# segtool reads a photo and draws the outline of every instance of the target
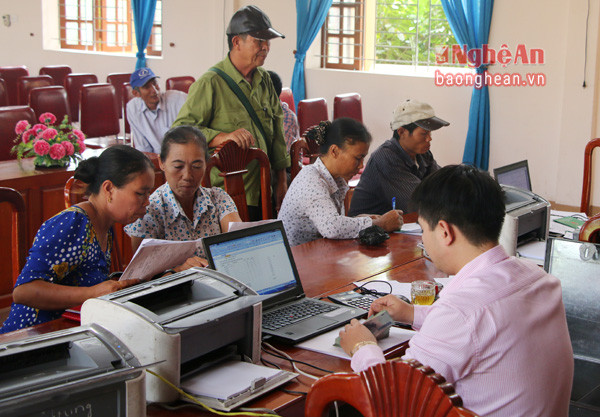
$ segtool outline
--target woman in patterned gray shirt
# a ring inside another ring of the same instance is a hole
[[[402,224],[401,211],[392,210],[382,215],[365,215],[357,217],[346,217],[344,209],[344,201],[348,188],[348,181],[361,169],[371,141],[371,136],[363,124],[350,118],[339,118],[332,122],[322,122],[308,131],[306,135],[320,145],[320,156],[314,164],[304,167],[291,184],[281,207],[278,218],[282,220],[291,245],[297,245],[323,237],[333,239],[348,239],[357,238],[359,231],[372,225],[379,225],[387,231],[398,230]]]

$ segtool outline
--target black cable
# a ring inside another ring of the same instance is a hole
[[[367,295],[371,295],[379,297],[382,296],[387,295],[392,293],[393,289],[392,285],[389,281],[381,280],[373,280],[365,283],[358,287],[357,288],[358,291],[363,294]],[[386,283],[389,287],[389,292],[385,293],[373,290],[366,288],[366,285],[376,282],[377,282]]]
[[[269,361],[265,359],[261,358],[261,362],[266,365],[268,365],[267,364],[280,370],[281,370],[281,367],[273,362]]]
[[[302,364],[321,371],[323,372],[330,373],[334,373],[333,371],[327,370],[305,362],[299,360],[288,358],[282,355],[277,354],[273,352],[267,350],[263,347],[260,349],[266,353],[278,358],[283,359],[292,363]]]
[[[307,394],[307,392],[291,390],[286,389],[282,388],[280,388],[281,391],[289,394],[296,395],[301,395],[306,396]]]

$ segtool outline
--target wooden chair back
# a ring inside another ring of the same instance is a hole
[[[242,149],[233,141],[227,141],[219,147],[207,162],[206,171],[202,181],[204,187],[211,187],[210,172],[213,167],[221,171],[220,175],[224,178],[224,187],[226,192],[231,196],[237,207],[240,217],[244,221],[249,221],[249,216],[244,185],[243,174],[248,172],[246,168],[249,163],[254,160],[258,162],[260,171],[261,199],[262,215],[263,219],[269,219],[273,218],[271,196],[271,183],[270,162],[265,152],[260,149],[254,148]]]
[[[104,137],[105,136],[118,135],[120,131],[119,108],[115,88],[110,83],[84,84],[80,90],[80,119],[81,129],[88,138]]]
[[[68,99],[72,121],[79,122],[80,98],[80,91],[82,86],[86,84],[94,84],[98,83],[98,79],[96,75],[91,73],[73,73],[67,75],[65,79],[65,87],[67,91]]]
[[[0,78],[0,107],[7,106],[8,106],[8,93],[6,85],[4,79]]]
[[[47,75],[51,76],[54,82],[54,85],[59,86],[64,86],[66,77],[72,72],[71,67],[67,65],[51,65],[49,66],[45,66],[40,69],[39,72],[40,75]]]
[[[592,155],[594,148],[600,146],[600,138],[596,138],[589,141],[585,148],[584,159],[584,165],[583,182],[581,203],[580,210],[581,212],[585,212],[589,217],[591,187],[592,165]]]
[[[166,80],[166,90],[177,90],[183,92],[187,94],[191,85],[195,82],[195,78],[191,76],[179,76],[175,77],[171,77]]]
[[[299,125],[299,131],[301,136],[305,133],[307,129],[318,124],[322,121],[329,120],[327,104],[326,100],[323,98],[316,98],[310,99],[301,100],[298,104],[297,114]]]
[[[131,77],[131,73],[112,73],[107,75],[107,82],[113,85],[117,99],[117,103],[121,104],[123,99],[122,94],[123,90],[122,85],[129,82]],[[122,118],[123,114],[120,106],[118,109],[118,119]]]
[[[462,399],[456,394],[452,385],[430,368],[414,360],[392,360],[375,366],[357,374],[330,374],[316,381],[309,391],[306,400],[305,417],[326,416],[327,406],[335,401],[342,401],[352,406],[365,417],[477,417],[474,413],[462,408]]]
[[[14,189],[6,187],[0,187],[0,203],[8,203],[11,208],[11,223],[12,227],[11,234],[12,247],[11,260],[11,272],[14,285],[20,272],[24,266],[26,261],[27,248],[25,246],[26,239],[25,218],[26,207],[24,198],[19,192]]]
[[[362,123],[362,109],[361,98],[360,94],[356,93],[349,93],[345,94],[335,95],[334,101],[333,118],[334,120],[341,117],[346,117],[354,119]]]
[[[293,93],[291,89],[287,87],[283,88],[282,87],[282,91],[279,97],[281,102],[286,102],[291,110],[295,113],[296,113],[296,108]]]
[[[596,243],[600,243],[600,214],[597,214],[586,221],[580,230],[579,236],[579,240],[582,241]]]
[[[0,69],[0,78],[3,78],[5,80],[8,96],[8,105],[10,106],[19,105],[17,82],[19,78],[25,76],[30,75],[26,66],[2,66]]]
[[[290,148],[291,168],[291,180],[292,182],[305,164],[313,163],[320,154],[319,145],[314,140],[304,137],[293,142]]]
[[[0,161],[16,159],[16,154],[11,153],[11,149],[15,145],[14,141],[16,137],[15,128],[18,121],[23,120],[28,120],[32,127],[36,122],[34,111],[28,106],[7,106],[0,108]]]
[[[61,86],[48,86],[46,87],[40,87],[32,89],[30,93],[30,105],[38,119],[40,115],[46,112],[50,112],[56,116],[58,125],[62,121],[65,115],[69,116],[69,122],[71,122],[70,112],[66,89]]]
[[[70,177],[67,181],[63,190],[65,206],[67,208],[87,200],[86,191],[86,184],[72,177]],[[111,272],[124,271],[124,265],[121,259],[121,251],[118,243],[118,239],[116,233],[113,233],[113,243],[111,255]],[[113,231],[116,229],[113,226]]]
[[[53,79],[48,75],[40,75],[36,76],[28,76],[20,77],[17,82],[18,100],[20,105],[29,105],[29,97],[31,90],[38,87],[51,86],[53,85]]]

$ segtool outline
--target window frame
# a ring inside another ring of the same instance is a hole
[[[321,56],[321,68],[327,68],[338,69],[363,70],[364,30],[364,0],[355,0],[351,1],[339,0],[334,0],[330,10],[335,7],[340,9],[339,15],[332,15],[328,14],[322,29]],[[354,62],[351,64],[346,64],[342,62],[344,58],[343,53],[344,44],[343,39],[352,39],[354,46]],[[338,44],[338,55],[334,57],[339,58],[339,63],[328,63],[327,61],[330,56],[327,52],[330,45],[334,45]],[[345,19],[352,19],[352,17],[345,17],[343,9],[354,10],[354,28],[345,29]],[[330,35],[329,25],[333,17],[339,19],[339,32]],[[334,43],[329,41],[330,37],[339,38],[338,42]],[[354,34],[345,34],[344,30],[351,30]]]
[[[130,55],[136,55],[137,47],[135,40],[135,31],[131,0],[123,0],[126,4],[125,19],[119,19],[119,0],[113,0],[115,5],[114,20],[107,20],[108,0],[91,0],[92,15],[91,19],[81,15],[84,0],[75,0],[77,11],[77,19],[67,19],[67,0],[58,0],[59,12],[59,42],[61,50],[73,50]],[[162,12],[163,0],[157,0],[156,12],[160,15],[155,15],[152,32],[146,50],[146,56],[162,56]],[[77,44],[67,43],[67,23],[76,22],[78,27]],[[92,24],[92,39],[91,44],[82,42],[81,31],[82,24]],[[114,35],[116,44],[110,45],[108,41],[108,25],[115,25]],[[126,37],[121,44],[120,37],[119,25],[125,25],[125,31]],[[156,36],[161,36],[159,48],[157,48]]]

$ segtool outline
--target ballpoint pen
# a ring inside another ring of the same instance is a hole
[[[396,197],[393,197],[392,200],[392,210],[395,210],[396,206]]]

